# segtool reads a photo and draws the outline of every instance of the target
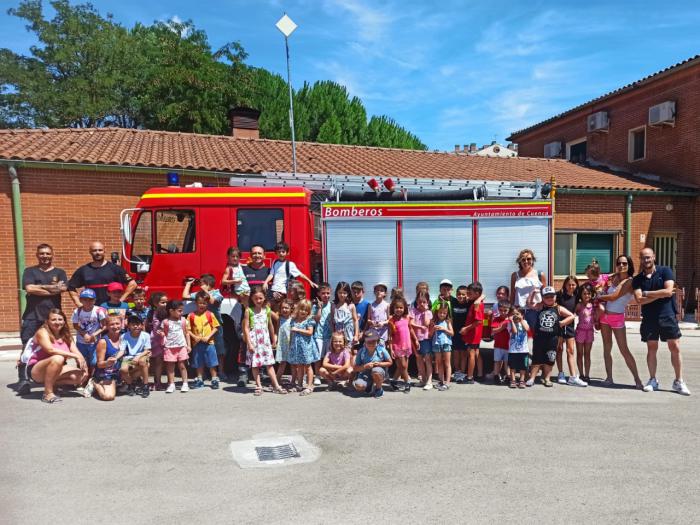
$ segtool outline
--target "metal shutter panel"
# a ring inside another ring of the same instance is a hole
[[[416,283],[422,281],[429,282],[431,301],[439,295],[439,282],[446,278],[453,282],[454,290],[461,284],[468,284],[472,278],[472,220],[456,219],[445,220],[425,219],[425,220],[402,221],[402,241],[403,283],[406,296],[410,301],[414,300]]]
[[[326,221],[326,249],[328,274],[326,278],[334,287],[340,281],[351,283],[356,280],[363,281],[368,300],[372,300],[372,290],[375,283],[382,281],[387,283],[390,289],[397,284],[396,222],[392,221],[367,220],[337,221]]]
[[[478,279],[482,284],[488,302],[493,302],[497,286],[504,285],[510,287],[510,278],[512,273],[517,270],[516,258],[522,249],[529,248],[534,252],[536,258],[535,267],[538,271],[548,275],[549,245],[549,219],[493,219],[483,220],[478,223]]]

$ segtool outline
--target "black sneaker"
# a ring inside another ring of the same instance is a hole
[[[17,394],[21,396],[28,395],[31,391],[31,385],[29,381],[25,380],[24,380],[19,383],[19,384],[17,388]]]
[[[148,385],[143,385],[141,388],[140,392],[138,392],[141,397],[144,398],[145,398],[149,397],[150,393],[150,389]]]
[[[411,388],[411,384],[410,382],[406,382],[403,391],[405,393],[410,393]]]
[[[134,387],[133,385],[127,385],[127,390],[126,392],[129,397],[132,397],[136,395],[137,393],[137,391],[136,391],[138,387]]]
[[[393,391],[398,391],[399,389],[397,382],[397,380],[391,379],[389,383]]]
[[[246,367],[239,367],[239,374],[237,382],[237,386],[240,387],[246,387],[248,382],[248,372]]]
[[[464,383],[467,384],[475,384],[475,380],[474,377],[467,377]]]

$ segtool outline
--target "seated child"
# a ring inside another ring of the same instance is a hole
[[[393,362],[388,352],[384,346],[379,346],[379,334],[373,329],[368,329],[364,335],[364,345],[358,350],[355,360],[353,371],[355,378],[353,382],[353,386],[357,392],[366,392],[371,394],[376,398],[382,397],[383,393],[383,382],[387,373],[387,369],[391,366]]]
[[[350,352],[346,348],[346,343],[344,334],[340,332],[332,334],[330,351],[325,356],[321,367],[318,374],[328,383],[328,390],[334,390],[338,387],[338,382],[350,380],[352,372],[352,360]]]
[[[129,396],[138,395],[144,398],[149,397],[149,369],[151,341],[150,335],[144,329],[144,322],[136,315],[132,315],[127,318],[127,330],[122,336],[120,342],[120,350],[124,352],[120,369],[120,374],[123,381],[127,386],[127,392]]]

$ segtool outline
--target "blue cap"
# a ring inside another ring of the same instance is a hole
[[[96,294],[94,290],[89,288],[85,288],[80,292],[79,297],[82,298],[96,299]]]

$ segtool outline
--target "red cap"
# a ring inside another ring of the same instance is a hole
[[[111,282],[107,287],[107,291],[109,292],[118,291],[123,292],[124,288],[122,284],[118,282]]]

